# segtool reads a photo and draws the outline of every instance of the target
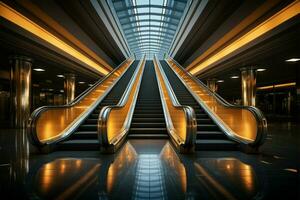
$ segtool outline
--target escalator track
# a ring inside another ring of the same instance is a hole
[[[136,104],[129,133],[128,138],[137,138],[141,139],[146,138],[153,138],[157,139],[168,138],[168,135],[165,122],[159,91],[157,83],[153,61],[146,61],[145,71],[144,72],[141,85]]]

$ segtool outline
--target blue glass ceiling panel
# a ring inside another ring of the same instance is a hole
[[[145,53],[148,59],[152,59],[155,53],[161,60],[166,52],[167,53],[175,34],[179,23],[183,15],[188,0],[107,0],[112,7],[120,23],[130,48],[131,52],[135,54],[138,60]]]

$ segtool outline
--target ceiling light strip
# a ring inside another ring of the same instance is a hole
[[[267,86],[257,87],[257,90],[264,90],[276,88],[280,88],[289,87],[296,86],[296,82],[293,82],[289,83],[279,84]]]
[[[0,16],[4,18],[17,25],[33,34],[43,40],[58,48],[78,60],[82,62],[96,70],[103,75],[106,75],[110,72],[98,64],[75,49],[49,32],[18,12],[2,2],[0,2]]]
[[[226,56],[244,46],[254,40],[273,29],[290,19],[294,17],[300,13],[300,1],[295,1],[283,9],[278,12],[268,19],[251,30],[244,35],[227,46],[214,55],[207,59],[202,62],[194,68],[188,71],[192,74],[196,75],[211,65],[219,61]]]

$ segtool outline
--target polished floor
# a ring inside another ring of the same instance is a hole
[[[300,125],[292,123],[270,123],[269,128],[269,135],[266,143],[261,150],[261,154],[252,155],[231,151],[224,152],[216,151],[200,151],[193,155],[181,155],[176,153],[168,140],[129,140],[116,155],[102,155],[98,152],[55,152],[47,155],[29,154],[30,147],[23,131],[9,130],[0,130],[0,187],[1,199],[173,199],[243,199],[287,199],[291,200],[300,199]]]

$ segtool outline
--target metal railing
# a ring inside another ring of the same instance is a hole
[[[173,90],[164,72],[158,59],[154,56],[154,63],[157,80],[159,88],[160,96],[162,103],[164,114],[168,132],[173,143],[176,146],[180,153],[188,153],[194,151],[196,135],[196,131],[197,123],[195,113],[192,107],[188,106],[183,106],[179,103]]]
[[[145,65],[145,55],[140,61],[137,68],[134,73],[121,99],[117,105],[113,106],[107,106],[103,107],[99,114],[98,123],[98,136],[102,152],[107,153],[112,153],[116,152],[123,143],[129,130],[134,110],[140,87]]]
[[[258,108],[251,106],[240,106],[231,104],[224,99],[216,93],[211,91],[207,86],[198,79],[189,73],[172,58],[168,58],[166,61],[177,76],[189,91],[212,119],[221,129],[229,138],[242,144],[248,145],[250,147],[256,149],[263,144],[266,138],[267,134],[267,123],[266,119],[263,114]]]
[[[84,120],[96,107],[103,99],[115,85],[126,72],[133,62],[133,58],[129,58],[124,61],[104,78],[99,80],[68,104],[64,105],[54,106],[43,106],[35,110],[28,121],[27,130],[28,137],[30,142],[34,145],[38,147],[43,147],[47,145],[54,144],[60,141],[64,140],[70,136],[74,131]]]

